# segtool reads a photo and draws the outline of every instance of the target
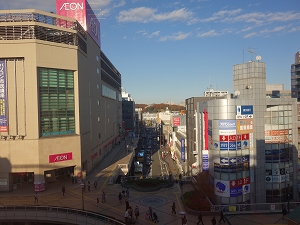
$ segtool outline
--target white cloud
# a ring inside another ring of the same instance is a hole
[[[296,27],[293,27],[293,28],[289,30],[289,32],[293,32],[300,31],[300,26]]]
[[[248,38],[252,37],[257,36],[257,33],[256,32],[252,32],[243,36],[245,37],[243,38]]]
[[[220,20],[224,18],[225,17],[229,17],[237,14],[241,12],[243,10],[241,9],[237,9],[233,10],[223,10],[213,14],[212,16],[206,19],[199,20],[202,22],[210,22]]]
[[[185,8],[178,9],[171,12],[163,13],[157,13],[156,15],[157,10],[152,8],[142,7],[138,7],[140,8],[135,8],[127,10],[120,11],[118,18],[119,23],[120,22],[143,22],[143,23],[159,21],[167,21],[165,20],[174,21],[187,21],[191,19],[192,19],[193,13]]]
[[[160,41],[174,40],[176,41],[183,40],[190,36],[191,34],[192,33],[187,33],[180,32],[173,34],[173,35],[161,37],[159,40]]]
[[[148,37],[149,38],[155,37],[160,35],[160,31],[154,31],[156,32],[152,32]]]
[[[196,36],[198,37],[210,37],[219,36],[219,34],[214,30],[209,30],[211,31],[201,33]]]

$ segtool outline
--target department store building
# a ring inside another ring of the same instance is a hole
[[[197,103],[198,121],[199,146],[201,169],[209,174],[210,182],[215,194],[215,204],[238,204],[275,203],[286,202],[290,200],[298,200],[298,195],[296,190],[298,145],[297,116],[297,99],[266,98],[266,67],[264,62],[249,61],[245,63],[233,66],[233,82],[235,91],[233,98],[223,99],[216,99]]]
[[[113,146],[119,143],[122,118],[121,75],[101,50],[100,45],[100,24],[86,0],[81,0],[72,5],[68,1],[56,0],[57,14],[34,10],[0,10],[0,191],[9,191],[27,184],[33,186],[35,191],[44,191],[48,183],[61,179],[81,179],[103,160]]]

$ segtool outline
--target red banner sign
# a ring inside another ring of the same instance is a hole
[[[65,153],[53,155],[49,155],[49,163],[59,162],[64,161],[72,160],[72,152],[68,152],[70,153]]]

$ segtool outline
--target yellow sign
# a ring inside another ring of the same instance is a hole
[[[229,206],[228,209],[230,211],[236,211],[236,206]]]

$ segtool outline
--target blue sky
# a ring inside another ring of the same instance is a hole
[[[134,99],[136,103],[159,103],[170,102],[179,103],[188,98],[201,96],[210,87],[216,90],[227,90],[233,93],[232,66],[253,59],[258,55],[262,57],[261,61],[266,63],[268,84],[284,84],[285,89],[290,89],[290,67],[294,62],[296,52],[300,51],[300,0],[259,0],[171,0],[89,0],[90,4],[100,21],[101,27],[101,48],[122,75],[122,85],[125,89]],[[33,8],[45,11],[55,11],[55,0],[12,0],[8,1],[0,0],[0,9],[24,9]],[[249,51],[250,47],[255,53],[251,54]]]

